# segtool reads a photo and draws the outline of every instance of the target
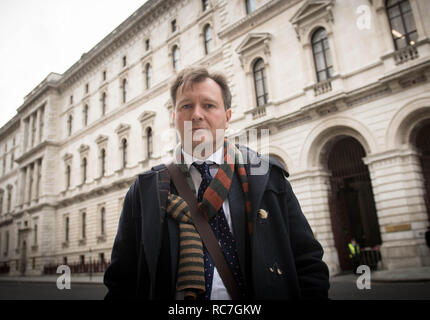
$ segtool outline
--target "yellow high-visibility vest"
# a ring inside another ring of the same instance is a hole
[[[352,256],[358,255],[360,252],[360,248],[358,244],[355,245],[355,246],[350,243],[348,245],[350,252],[350,258],[352,258]]]

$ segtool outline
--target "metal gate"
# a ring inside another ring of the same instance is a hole
[[[342,270],[348,270],[352,269],[347,246],[349,241],[354,237],[361,247],[370,250],[375,250],[381,243],[381,238],[369,172],[362,159],[365,155],[365,151],[359,142],[355,139],[351,137],[344,137],[337,140],[333,145],[329,153],[327,166],[331,174],[330,181],[331,190],[329,197],[330,214],[336,248],[338,253],[340,266]]]

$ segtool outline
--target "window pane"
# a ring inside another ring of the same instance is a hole
[[[388,14],[389,18],[394,18],[400,16],[400,11],[398,6],[393,7],[388,9]]]
[[[325,69],[325,63],[323,53],[319,53],[315,55],[315,59],[316,69],[318,71]]]
[[[396,38],[398,38],[404,35],[405,33],[404,27],[403,24],[401,17],[397,17],[397,18],[392,19],[391,22],[393,36]]]
[[[322,43],[320,42],[316,43],[315,43],[313,47],[314,49],[314,53],[318,53],[322,51],[323,50],[322,47]]]
[[[257,81],[256,84],[256,92],[258,97],[263,96],[264,94],[264,90],[263,81]]]
[[[410,6],[409,1],[403,1],[401,4],[401,10],[403,14],[404,14],[411,11],[411,7]]]
[[[322,72],[318,72],[318,81],[323,81],[327,79],[326,72],[324,71],[320,71]]]
[[[323,29],[318,29],[314,34],[312,39],[312,43],[318,42],[319,41],[327,37],[326,34],[325,30]]]
[[[411,12],[404,14],[404,19],[406,26],[406,32],[408,33],[416,30],[416,27],[415,22],[413,17],[412,12]]]
[[[256,1],[254,0],[246,0],[247,13],[249,14],[253,12],[254,10],[255,12],[256,6]]]
[[[405,39],[401,38],[402,39],[397,39],[395,40],[396,48],[399,49],[403,48],[407,46],[406,41]]]
[[[323,47],[325,50],[329,49],[329,45],[328,40],[326,37],[323,41]]]
[[[326,67],[328,67],[332,66],[332,63],[330,51],[328,48],[325,52],[326,63]]]

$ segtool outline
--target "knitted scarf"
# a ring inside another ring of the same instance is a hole
[[[203,244],[199,234],[196,230],[191,218],[191,214],[188,206],[184,199],[176,195],[169,193],[166,205],[166,213],[179,223],[179,261],[177,279],[177,291],[184,291],[185,299],[195,299],[197,296],[205,291],[205,282],[203,252]],[[248,180],[241,152],[232,144],[225,139],[224,144],[224,162],[220,166],[217,173],[207,188],[203,196],[203,200],[198,204],[201,211],[206,215],[206,219],[209,220],[217,214],[228,195],[235,170],[238,174],[244,195],[249,234],[252,234],[251,205],[248,194]],[[194,184],[186,164],[184,164],[181,150],[179,146],[176,150],[176,157],[178,166],[185,177],[192,191],[196,194]]]

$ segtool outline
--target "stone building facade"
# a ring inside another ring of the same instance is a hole
[[[170,158],[178,139],[173,127],[169,83],[180,69],[189,65],[201,65],[227,74],[233,97],[230,136],[246,133],[251,129],[269,129],[271,143],[264,146],[270,154],[282,162],[290,173],[289,179],[316,236],[326,250],[324,258],[333,274],[349,267],[345,244],[354,236],[368,252],[380,252],[380,267],[389,269],[430,265],[430,250],[425,246],[424,233],[429,226],[430,46],[430,3],[425,0],[233,0],[150,0],[61,75],[52,73],[26,96],[15,117],[0,129],[0,273],[40,275],[48,264],[79,263],[109,259],[125,194],[137,175]]]

